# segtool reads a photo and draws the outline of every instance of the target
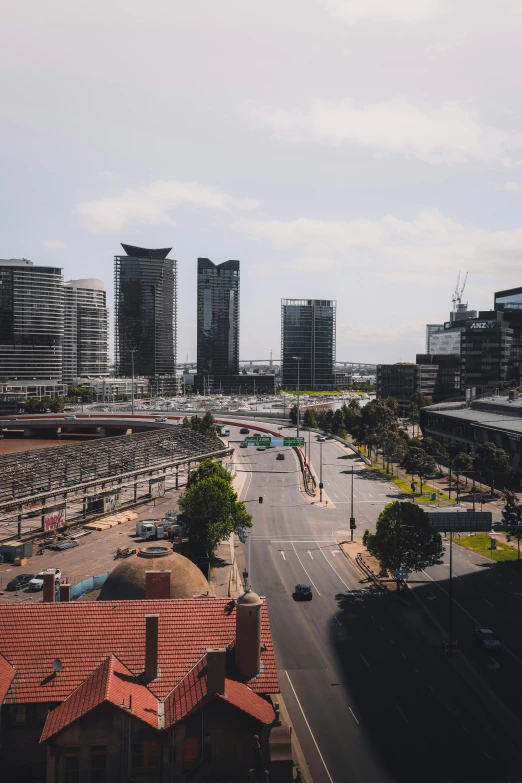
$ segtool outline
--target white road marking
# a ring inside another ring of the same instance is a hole
[[[293,543],[294,542],[291,542],[295,553],[301,565],[311,584],[312,584],[318,595],[322,595],[321,594],[313,582],[305,567],[301,560]]]
[[[281,551],[281,554],[284,560],[286,561],[286,559],[285,555],[283,551]]]
[[[408,720],[403,713],[400,708],[396,705],[396,707],[398,711],[406,723],[408,723]]]
[[[314,559],[310,551],[311,550],[307,550],[307,551],[309,555],[312,560]]]
[[[339,626],[343,626],[342,625],[338,618],[335,616],[334,618],[338,624]]]
[[[349,709],[354,719],[357,724],[358,726],[359,724],[359,722],[350,706]]]
[[[419,673],[418,669],[415,668],[414,670],[416,674],[417,673],[419,675],[420,675],[420,671]]]
[[[469,730],[464,726],[462,726],[463,730],[468,734],[469,734]]]
[[[298,705],[302,714],[307,727],[312,738],[318,753],[327,775],[330,781],[330,783],[334,783],[332,776],[330,774],[320,750],[317,742],[314,736],[305,714],[300,702],[297,696],[295,689],[288,673],[288,671],[285,671],[287,677]]]
[[[370,665],[368,662],[362,654],[360,654],[361,657],[367,666],[369,667]]]
[[[351,590],[349,587],[336,570],[327,558],[323,550],[319,545],[318,542],[316,542],[326,561],[332,569],[349,592],[351,592]]]
[[[337,549],[332,551],[332,555],[336,555],[340,553],[340,550]]]
[[[484,600],[487,604],[493,608],[494,608],[493,604],[487,599],[484,599]]]

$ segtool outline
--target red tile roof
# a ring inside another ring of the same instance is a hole
[[[103,703],[111,703],[117,707],[130,712],[127,708],[132,704],[132,715],[158,729],[158,700],[114,655],[110,655],[93,673],[56,708],[50,712],[45,724],[41,740],[46,740]]]
[[[0,683],[6,683],[8,688],[4,703],[62,702],[88,678],[112,653],[134,677],[143,672],[145,655],[145,614],[159,614],[159,678],[148,685],[149,692],[163,701],[179,683],[178,699],[180,704],[186,699],[188,705],[195,702],[193,691],[199,684],[187,681],[182,687],[181,682],[205,655],[208,648],[233,646],[235,638],[235,602],[228,599],[212,598],[182,600],[143,600],[104,602],[60,603],[40,603],[32,605],[0,605],[0,627],[10,630],[0,636],[0,653],[15,670],[15,676],[6,682],[10,672],[0,665]],[[279,689],[267,608],[263,602],[262,611],[262,670],[258,677],[248,683],[249,689],[258,694],[278,693]],[[58,657],[64,666],[56,677],[52,676],[52,663]]]
[[[10,687],[15,675],[15,670],[0,653],[0,705],[1,705]]]

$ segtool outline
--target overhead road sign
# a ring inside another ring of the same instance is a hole
[[[283,445],[293,447],[304,446],[304,437],[283,437]]]
[[[488,511],[476,512],[468,510],[462,511],[426,512],[428,517],[429,523],[432,528],[440,532],[489,532],[492,528],[492,513]]]
[[[250,444],[258,446],[270,446],[272,443],[272,436],[246,436],[244,441]]]

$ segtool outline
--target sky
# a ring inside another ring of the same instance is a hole
[[[494,291],[522,284],[522,55],[522,0],[268,0],[255,4],[239,0],[89,0],[88,4],[59,0],[3,0],[0,9],[2,44],[0,52],[0,256],[63,266],[65,278],[98,277],[106,282],[110,306],[113,300],[113,257],[121,242],[148,247],[172,247],[171,257],[178,259],[178,361],[196,357],[196,257],[241,260],[241,358],[280,356],[280,298],[337,299],[337,359],[345,361],[378,362],[412,361],[425,347],[425,324],[447,321],[458,273],[470,272],[463,298],[475,310],[492,308]]]

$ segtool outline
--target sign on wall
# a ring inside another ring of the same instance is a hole
[[[156,479],[151,479],[149,483],[150,495],[152,498],[161,497],[165,496],[165,478],[160,478]]]
[[[42,517],[42,526],[44,531],[47,532],[65,527],[66,523],[66,509],[64,505],[63,507],[50,509],[44,509]]]

